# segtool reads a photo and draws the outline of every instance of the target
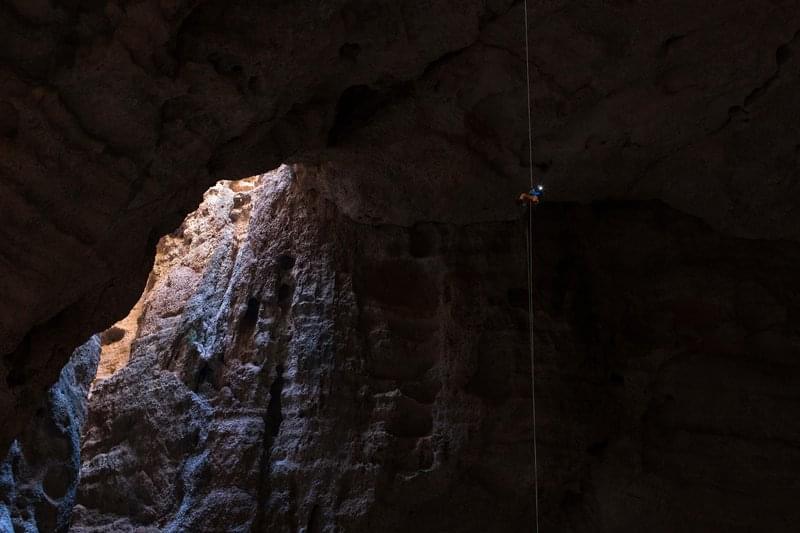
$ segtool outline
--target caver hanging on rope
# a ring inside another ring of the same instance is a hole
[[[519,204],[526,204],[534,205],[539,204],[543,196],[544,192],[544,187],[541,185],[537,185],[539,186],[532,187],[529,192],[520,194],[517,200]]]

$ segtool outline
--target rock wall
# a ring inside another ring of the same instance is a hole
[[[796,384],[800,374],[800,283],[795,266],[800,258],[800,245],[784,241],[732,238],[657,202],[633,204],[597,204],[592,207],[544,204],[537,212],[537,391],[543,509],[548,530],[589,532],[610,531],[628,532],[795,531],[800,523],[800,512],[792,502],[800,491],[800,431]]]
[[[375,227],[354,223],[314,191],[301,188],[287,166],[247,182],[225,182],[211,189],[200,207],[175,235],[163,239],[144,299],[143,311],[128,365],[94,387],[86,433],[76,531],[236,531],[359,531],[456,530],[469,521],[482,531],[510,531],[530,524],[529,391],[524,312],[507,305],[504,287],[484,280],[524,279],[524,258],[505,226],[462,228],[453,226]],[[489,349],[497,365],[492,378],[501,388],[473,382],[481,354]],[[489,245],[498,251],[498,261],[487,262],[482,253]]]
[[[527,308],[525,223],[372,225],[354,221],[317,192],[324,179],[307,169],[296,173],[286,168],[242,182],[225,182],[214,187],[177,233],[163,239],[146,292],[129,365],[97,384],[90,402],[75,531],[529,531],[533,522],[533,484]],[[798,491],[800,429],[793,384],[800,378],[800,284],[793,272],[800,255],[797,244],[729,237],[658,202],[582,205],[551,203],[537,208],[535,234],[535,311],[541,523],[546,530],[575,532],[794,531],[800,519],[793,500]]]
[[[789,529],[795,517],[784,502],[795,488],[781,472],[797,473],[794,425],[777,417],[794,412],[794,397],[782,380],[796,377],[792,263],[799,234],[797,53],[800,4],[797,0],[590,2],[529,0],[535,159],[528,158],[521,3],[508,0],[332,0],[322,4],[246,1],[0,2],[0,455],[27,426],[77,344],[125,316],[143,290],[158,240],[176,227],[214,180],[254,175],[283,161],[302,163],[297,177],[310,211],[337,214],[308,225],[308,278],[319,272],[350,272],[358,335],[330,326],[367,375],[356,384],[395,377],[370,345],[382,342],[370,320],[400,339],[398,353],[427,349],[428,337],[413,341],[419,326],[449,349],[470,335],[414,301],[371,278],[386,265],[390,275],[427,280],[419,294],[437,293],[436,314],[445,306],[446,289],[461,282],[461,260],[483,266],[467,269],[477,302],[507,302],[515,319],[514,344],[523,352],[524,311],[498,296],[498,285],[477,286],[477,279],[516,278],[522,237],[510,199],[525,185],[529,167],[547,180],[548,196],[559,202],[624,199],[642,210],[609,209],[604,219],[590,207],[557,206],[539,212],[576,231],[543,233],[553,270],[536,302],[555,301],[536,322],[555,344],[549,353],[574,353],[557,361],[585,361],[576,368],[556,366],[549,418],[555,463],[543,510],[554,524],[580,531],[611,527],[636,531],[637,521],[659,528],[718,528]],[[260,292],[230,295],[235,311],[221,305],[219,318],[199,301],[223,302],[234,253],[218,266],[196,259],[204,280],[198,281],[190,263],[174,281],[178,292],[202,290],[187,309],[202,322],[148,337],[137,329],[130,368],[147,369],[159,394],[182,382],[184,396],[151,401],[147,423],[123,404],[105,408],[113,426],[97,420],[86,450],[97,450],[96,487],[103,487],[105,459],[131,474],[131,502],[100,502],[88,483],[81,524],[190,523],[182,509],[209,509],[217,487],[169,476],[203,476],[204,455],[187,464],[184,449],[207,450],[228,428],[206,434],[215,406],[207,407],[199,391],[208,380],[190,377],[204,368],[194,347],[228,347],[234,320]],[[259,388],[250,419],[260,455],[284,454],[277,425],[289,432],[288,418],[265,415],[280,362],[284,390],[293,394],[288,355],[252,356]],[[337,509],[362,525],[383,515],[406,525],[387,505],[353,503],[343,502],[265,512],[237,517],[242,527],[266,527],[272,516],[329,525]],[[238,510],[251,501],[293,501],[314,491],[287,488],[279,474],[295,463],[257,460],[255,480],[218,499]],[[425,249],[425,231],[440,236],[449,253],[396,265],[379,244],[406,240]],[[158,454],[145,443],[113,443],[133,426],[145,434],[166,428],[171,402],[189,406]],[[450,508],[466,517],[495,508],[515,526],[516,497],[480,506],[473,495]],[[462,357],[442,355],[442,390],[460,389]],[[253,285],[277,300],[283,282],[254,268]],[[347,321],[353,306],[336,300],[310,315]],[[96,385],[125,397],[127,370]],[[432,523],[448,502],[433,498],[415,523]],[[649,289],[660,278],[667,291],[689,294],[685,306]],[[351,374],[333,365],[326,386],[338,390]],[[485,331],[507,331],[488,305]],[[665,365],[632,360],[653,351],[669,356]],[[512,243],[473,249],[461,241],[501,242],[508,236]],[[405,327],[400,318],[383,327],[383,313],[420,320]],[[502,486],[528,487],[529,481],[488,483],[487,494]],[[494,464],[471,450],[457,461]],[[502,356],[476,356],[484,364],[510,365]],[[379,409],[368,402],[361,412],[370,425]],[[402,394],[426,406],[424,393],[407,393],[396,378]],[[293,315],[272,301],[269,317]],[[130,353],[124,350],[103,371],[112,372]],[[461,399],[435,408],[458,414]],[[718,378],[737,375],[735,393]],[[345,256],[318,254],[324,243]],[[277,263],[277,256],[265,251],[258,261]],[[678,256],[649,248],[661,242]],[[641,202],[659,198],[674,209]],[[611,393],[604,371],[614,366]],[[182,322],[183,310],[162,322]],[[340,419],[326,412],[315,423]],[[206,374],[228,371],[210,363]],[[399,436],[415,446],[422,436]],[[497,254],[515,257],[506,268]],[[191,336],[218,329],[211,339]],[[687,278],[667,283],[672,271]],[[515,384],[507,397],[521,401]],[[271,240],[289,239],[274,228]],[[458,475],[465,492],[475,486]]]
[[[103,380],[127,364],[130,357],[131,346],[137,334],[144,303],[141,298],[134,306],[126,317],[104,331],[99,335],[101,346],[101,354],[100,361],[94,381]]]
[[[100,355],[100,342],[94,336],[75,351],[62,371],[58,382],[49,391],[47,402],[37,410],[31,425],[12,445],[7,457],[0,465],[0,530],[4,533],[24,532],[29,533],[65,533],[69,528],[72,511],[75,504],[79,477],[81,433],[86,416],[86,402],[90,384],[95,375]]]
[[[259,174],[303,153],[312,155],[334,138],[341,142],[378,108],[338,104],[350,87],[374,87],[380,92],[415,79],[440,58],[475,41],[482,25],[510,8],[506,2],[488,9],[482,0],[456,1],[370,2],[338,0],[321,5],[265,2],[179,0],[175,2],[113,0],[99,3],[28,2],[9,0],[0,3],[0,253],[0,453],[24,426],[37,402],[54,382],[73,349],[94,332],[103,331],[126,314],[143,288],[159,238],[175,229],[215,180]]]
[[[508,199],[526,184],[527,168],[547,177],[551,197],[562,201],[659,198],[732,234],[798,240],[797,131],[798,0],[587,2],[529,0],[535,160],[528,161],[521,2],[509,0],[332,0],[321,4],[217,0],[193,1],[30,2],[7,0],[0,4],[0,381],[0,451],[21,431],[77,344],[123,317],[142,290],[158,239],[175,228],[214,180],[252,175],[288,160],[321,166],[339,206],[349,203],[348,191],[364,192],[355,219],[409,225],[422,221],[466,223],[514,218]]]

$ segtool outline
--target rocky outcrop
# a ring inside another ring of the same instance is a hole
[[[341,144],[384,100],[360,110],[361,100],[339,106],[351,86],[382,92],[413,80],[438,59],[475,41],[483,23],[508,10],[507,2],[487,9],[483,0],[385,3],[337,0],[318,7],[279,2],[112,2],[84,4],[5,2],[0,7],[0,236],[2,247],[0,270],[0,451],[32,415],[28,399],[42,398],[74,348],[94,332],[102,331],[128,312],[144,284],[159,237],[175,229],[209,186],[220,178],[239,178],[263,172],[301,153],[313,154],[334,138]]]
[[[177,233],[163,239],[146,291],[128,366],[96,384],[91,402],[74,532],[146,531],[529,531],[533,522],[532,439],[527,314],[525,221],[464,225],[428,223],[405,226],[357,223],[317,192],[327,181],[313,170],[284,168],[254,179],[217,184]],[[794,319],[800,310],[800,286],[794,272],[800,253],[795,243],[729,237],[658,202],[582,205],[549,203],[537,208],[535,234],[535,311],[541,524],[545,530],[578,532],[793,531],[800,520],[794,503],[800,459],[794,385],[800,376],[800,332]]]
[[[292,159],[320,166],[340,206],[350,190],[363,191],[359,221],[411,224],[422,221],[469,223],[513,217],[507,199],[528,181],[523,177],[530,164],[547,177],[551,198],[573,200],[658,198],[731,234],[798,240],[797,135],[792,117],[798,114],[796,52],[800,13],[796,1],[589,3],[529,0],[535,160],[527,161],[521,2],[506,0],[328,1],[323,5],[282,2],[27,2],[8,0],[0,8],[0,325],[0,451],[23,427],[76,345],[124,316],[142,291],[158,238],[175,228],[215,179],[247,177]]]
[[[65,533],[68,529],[77,491],[80,462],[81,431],[86,417],[86,403],[88,390],[96,371],[100,352],[99,340],[94,336],[74,352],[69,362],[62,371],[59,380],[49,392],[47,402],[37,410],[32,423],[20,437],[13,442],[7,457],[0,465],[0,532]]]
[[[480,281],[524,278],[524,259],[503,227],[372,227],[352,222],[313,190],[302,187],[287,166],[246,182],[223,182],[210,190],[201,206],[174,235],[163,239],[143,302],[143,311],[128,365],[94,387],[86,436],[75,531],[332,531],[404,531],[424,519],[424,530],[455,530],[470,522],[483,531],[510,531],[530,524],[532,475],[529,467],[529,381],[523,311],[506,304],[505,284]],[[484,350],[500,350],[490,384],[475,384],[473,378]],[[501,261],[487,263],[480,251],[496,242]]]

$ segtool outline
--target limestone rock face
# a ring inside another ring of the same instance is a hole
[[[141,298],[134,306],[126,317],[99,335],[101,346],[101,356],[95,379],[95,381],[106,379],[117,370],[125,366],[130,358],[131,345],[137,334],[144,302]]]
[[[317,192],[326,180],[313,170],[284,168],[253,179],[218,184],[176,233],[163,239],[145,294],[128,365],[97,384],[91,397],[74,531],[423,531],[529,531],[534,523],[530,363],[527,339],[526,220],[468,225],[425,223],[410,227],[356,222]],[[730,237],[659,202],[584,205],[547,203],[536,209],[534,259],[537,416],[541,523],[547,530],[581,532],[795,530],[800,520],[795,503],[800,465],[795,385],[800,376],[800,280],[793,274],[800,252],[796,243]]]
[[[302,188],[288,167],[244,182],[224,182],[209,190],[204,202],[176,233],[163,239],[147,289],[129,364],[94,387],[86,433],[75,531],[393,531],[524,530],[531,522],[530,405],[524,310],[507,305],[506,286],[524,277],[524,259],[506,226],[463,228],[427,224],[413,229],[355,224],[312,190]],[[492,384],[474,382],[478,366],[491,368]],[[499,251],[498,261],[487,262],[481,253],[488,245]]]
[[[0,9],[0,211],[0,355],[0,450],[4,449],[31,414],[29,399],[39,400],[53,383],[75,346],[125,316],[141,292],[159,238],[177,227],[211,184],[222,178],[240,178],[270,170],[281,162],[325,147],[338,119],[335,137],[341,142],[376,106],[368,104],[367,112],[338,104],[349,87],[391,88],[415,79],[438,59],[475,41],[484,22],[509,9],[503,3],[489,10],[482,0],[390,2],[335,1],[316,6],[289,2],[161,1],[128,2],[114,0],[100,3],[4,2]]]
[[[7,457],[0,465],[0,531],[11,533],[19,531],[65,533],[68,529],[77,491],[80,462],[81,431],[86,417],[86,402],[90,384],[95,375],[100,354],[100,342],[95,336],[74,352],[69,362],[62,371],[58,381],[49,392],[46,404],[38,410],[31,424],[21,436],[13,442]]]
[[[513,218],[508,199],[526,185],[528,167],[546,178],[550,197],[559,200],[660,199],[731,234],[797,240],[800,235],[797,116],[799,6],[797,0],[590,2],[529,0],[535,156],[527,160],[522,3],[509,0],[333,0],[320,3],[229,1],[5,2],[0,8],[0,451],[20,432],[77,344],[125,316],[142,290],[158,239],[175,228],[215,180],[258,174],[284,161],[303,161],[327,177],[319,189],[358,221],[410,224],[422,221],[469,223]]]

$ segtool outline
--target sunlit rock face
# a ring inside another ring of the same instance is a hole
[[[468,524],[480,531],[524,530],[531,523],[530,386],[524,309],[508,305],[507,289],[524,277],[524,250],[511,242],[519,235],[503,224],[470,228],[430,225],[409,228],[356,224],[312,189],[304,189],[287,166],[244,182],[224,182],[209,190],[202,205],[176,233],[163,239],[145,295],[128,365],[94,386],[85,438],[82,477],[73,531],[238,531],[359,531],[458,530]],[[490,385],[473,380],[479,368],[493,368]],[[480,250],[496,248],[499,260],[487,263]]]
[[[86,416],[86,400],[90,384],[95,375],[100,354],[99,338],[93,337],[75,351],[60,375],[59,380],[50,390],[45,404],[38,409],[30,426],[12,445],[7,457],[0,465],[0,532],[65,533],[68,529],[77,491],[80,462],[80,442],[81,432]]]
[[[141,298],[134,306],[126,317],[99,335],[101,346],[101,358],[94,381],[102,381],[127,364],[130,357],[131,345],[138,334],[139,320],[142,314],[144,302]]]
[[[425,223],[407,227],[356,222],[317,192],[323,180],[315,170],[282,168],[254,179],[218,184],[176,233],[163,239],[145,294],[128,365],[96,385],[91,399],[74,531],[529,531],[533,523],[532,439],[527,309],[525,216],[512,222],[468,225]],[[793,274],[800,250],[794,243],[729,237],[658,202],[591,205],[547,203],[536,209],[534,251],[540,505],[542,526],[555,531],[590,532],[793,530],[800,521],[794,499],[799,462],[795,383],[800,377],[800,280]]]

